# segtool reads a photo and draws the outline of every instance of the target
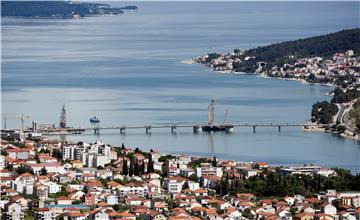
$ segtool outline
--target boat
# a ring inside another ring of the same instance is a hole
[[[93,123],[99,123],[100,122],[99,118],[95,117],[97,116],[92,116],[94,117],[90,118],[90,122]]]

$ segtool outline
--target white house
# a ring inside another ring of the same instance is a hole
[[[28,173],[24,173],[15,179],[16,180],[11,182],[12,188],[21,193],[29,194],[33,194],[34,190],[34,186],[35,178],[34,176]]]
[[[337,210],[336,207],[330,204],[324,204],[322,207],[322,211],[324,214],[335,215],[337,214]]]

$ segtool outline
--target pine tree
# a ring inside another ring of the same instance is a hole
[[[123,175],[127,176],[129,173],[128,165],[127,160],[123,160]]]
[[[139,176],[140,172],[140,168],[138,162],[135,162],[134,165],[134,174],[135,176]]]
[[[129,176],[132,177],[134,174],[134,163],[132,159],[130,162]]]
[[[40,175],[44,176],[47,175],[47,171],[45,167],[43,167],[40,171]]]
[[[213,167],[217,167],[217,160],[215,156],[213,158],[212,165]]]
[[[151,152],[149,155],[148,162],[147,173],[151,173],[154,172],[154,163],[153,162]]]
[[[189,188],[188,180],[185,180],[187,181],[183,184],[182,189],[182,190],[186,189],[190,189]]]
[[[145,164],[143,161],[140,168],[140,174],[145,174]]]

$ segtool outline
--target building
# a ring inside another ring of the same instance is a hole
[[[40,220],[55,220],[55,218],[52,213],[49,209],[50,208],[37,208],[39,209],[35,210],[35,219]]]
[[[8,157],[15,159],[18,159],[25,160],[29,159],[29,149],[19,148],[15,147],[17,148],[12,148],[6,149],[7,154],[8,152]]]
[[[40,163],[36,164],[32,163],[27,163],[26,165],[33,170],[33,171],[36,175],[40,175],[41,174],[41,170],[44,168],[46,169],[47,173],[57,173],[62,174],[66,173],[66,172],[63,166],[58,163]]]
[[[196,173],[198,177],[200,177],[204,175],[207,176],[215,176],[222,177],[223,173],[222,168],[220,167],[214,167],[207,163],[204,163],[200,165],[202,166],[196,168]]]
[[[34,190],[34,187],[35,177],[29,173],[24,173],[18,177],[13,181],[11,183],[12,188],[19,192],[20,193],[29,194],[27,195],[33,194]]]
[[[165,188],[168,192],[172,194],[176,194],[181,192],[184,184],[185,184],[185,178],[177,176],[178,177],[169,177],[164,180],[164,184]]]
[[[129,195],[135,195],[141,197],[145,197],[149,191],[148,187],[145,184],[144,186],[140,185],[133,184],[129,184],[123,187],[119,188],[117,192],[120,198],[123,198]]]
[[[76,158],[76,151],[77,145],[63,145],[62,148],[62,159],[65,160],[69,159],[70,160],[75,160]]]
[[[323,169],[319,166],[299,166],[295,167],[282,168],[279,173],[282,173],[286,175],[291,174],[289,175],[298,174],[313,175],[315,173]]]
[[[23,220],[24,218],[24,213],[21,205],[13,201],[10,201],[4,205],[4,211],[2,215],[2,220]]]

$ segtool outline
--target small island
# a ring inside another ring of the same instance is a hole
[[[112,8],[109,4],[97,3],[77,2],[69,1],[1,1],[1,17],[13,17],[36,18],[79,18],[88,16],[103,15],[116,15],[124,13],[124,10],[129,10],[134,11],[138,9],[137,6],[126,6],[119,8]]]

